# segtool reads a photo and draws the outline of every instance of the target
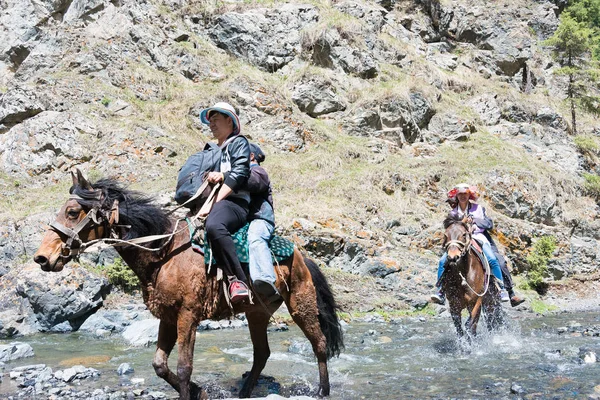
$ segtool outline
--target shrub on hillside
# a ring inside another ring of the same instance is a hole
[[[600,149],[600,145],[595,137],[588,135],[578,135],[574,137],[574,142],[580,152],[584,154],[597,154]]]
[[[527,273],[527,283],[529,287],[539,292],[545,292],[547,285],[544,279],[548,272],[548,263],[552,256],[556,248],[556,238],[550,235],[541,237],[535,242],[532,250],[526,259],[529,266]]]
[[[585,180],[584,185],[585,190],[588,195],[593,197],[596,199],[600,199],[600,176],[595,174],[589,173],[584,173],[583,176]]]
[[[106,265],[104,271],[110,283],[121,288],[126,292],[130,292],[133,290],[138,289],[140,284],[138,278],[134,273],[124,262],[121,258],[116,258],[113,264]]]

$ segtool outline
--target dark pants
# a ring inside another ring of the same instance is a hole
[[[236,253],[235,246],[231,234],[235,232],[246,224],[248,213],[248,205],[245,201],[236,199],[224,199],[214,205],[206,221],[205,228],[210,245],[217,262],[223,269],[227,276],[235,276],[240,280],[246,282],[246,276],[242,268]]]

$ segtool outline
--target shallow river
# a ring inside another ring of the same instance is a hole
[[[345,327],[345,352],[330,362],[331,399],[397,399],[460,398],[491,399],[524,397],[529,398],[586,399],[592,394],[600,395],[600,363],[583,363],[580,354],[580,347],[590,348],[600,356],[600,337],[568,332],[559,333],[559,328],[581,324],[583,328],[600,325],[600,316],[596,313],[564,313],[550,316],[513,319],[510,327],[503,333],[480,335],[470,352],[459,351],[450,318],[404,318],[395,323],[353,322]],[[7,373],[16,366],[44,363],[55,371],[78,364],[101,370],[101,379],[83,381],[81,385],[87,388],[124,385],[128,387],[132,378],[144,378],[136,387],[162,391],[173,398],[175,393],[156,377],[151,366],[153,348],[130,348],[116,337],[100,340],[86,334],[66,334],[38,335],[17,340],[31,344],[35,352],[35,357],[10,362],[5,365],[3,381],[0,385],[0,399],[19,391]],[[199,333],[196,343],[193,379],[199,383],[210,382],[214,393],[220,392],[224,395],[235,395],[241,386],[241,375],[249,369],[252,353],[248,330],[244,328],[235,330],[207,331]],[[264,379],[254,392],[254,396],[265,396],[270,393],[278,393],[284,396],[310,394],[318,382],[317,366],[310,347],[297,327],[292,326],[289,331],[270,331],[269,338],[272,354],[263,373],[275,379]],[[124,378],[116,374],[117,367],[124,362],[131,364],[136,372]],[[176,354],[172,354],[170,366],[175,367]]]

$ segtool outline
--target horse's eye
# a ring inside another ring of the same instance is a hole
[[[67,210],[67,215],[69,218],[76,219],[79,215],[79,211],[75,210],[69,210],[68,212]]]

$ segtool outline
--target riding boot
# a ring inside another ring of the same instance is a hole
[[[515,307],[521,304],[525,301],[525,299],[517,295],[516,294],[512,288],[508,291],[511,305],[513,307]]]
[[[446,300],[445,295],[442,290],[441,288],[436,288],[436,291],[430,298],[432,302],[437,304],[444,305]]]

